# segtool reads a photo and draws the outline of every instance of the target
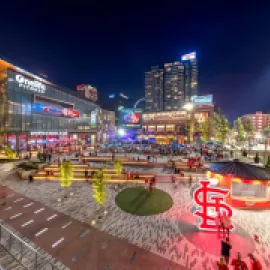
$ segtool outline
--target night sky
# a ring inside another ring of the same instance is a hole
[[[107,94],[122,92],[135,98],[144,97],[144,73],[153,65],[179,60],[181,55],[196,50],[199,63],[199,94],[213,94],[216,106],[220,106],[230,120],[240,115],[257,111],[270,112],[270,6],[269,1],[257,1],[252,5],[245,1],[157,1],[122,1],[83,1],[71,1],[54,1],[59,4],[50,4],[50,1],[1,1],[1,17],[0,55],[7,57],[16,64],[34,73],[46,73],[52,82],[74,89],[76,84],[88,83],[98,87],[101,102],[105,107],[108,103]],[[138,4],[132,6],[131,2]]]

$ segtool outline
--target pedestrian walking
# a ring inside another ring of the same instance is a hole
[[[226,263],[225,260],[225,258],[224,257],[220,257],[220,259],[221,260],[217,261],[218,270],[229,270],[229,268]]]
[[[263,269],[262,266],[261,262],[256,258],[255,257],[253,254],[249,253],[248,256],[249,256],[251,261],[250,270],[261,270]]]
[[[0,191],[1,204],[2,206],[6,205],[6,199],[8,191],[7,192],[7,187],[5,186],[1,186]]]
[[[193,179],[191,174],[189,177],[189,187],[191,187]]]
[[[87,182],[88,180],[88,168],[86,168],[85,171],[85,178]]]
[[[225,240],[221,240],[221,257],[222,255],[225,259],[227,265],[229,262],[230,256],[230,252],[232,248],[232,246],[230,242],[228,236]]]
[[[231,265],[234,266],[234,270],[248,270],[247,264],[242,260],[241,255],[238,251],[236,257],[236,258],[232,260],[232,261]]]
[[[33,181],[33,176],[31,172],[28,177],[29,183],[32,183]]]

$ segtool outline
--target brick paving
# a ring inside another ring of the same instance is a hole
[[[0,218],[5,222],[55,258],[71,269],[105,269],[107,265],[110,269],[167,269],[170,265],[171,269],[184,269],[164,258],[129,243],[125,240],[123,240],[78,221],[26,197],[11,190],[9,191],[5,206],[0,206]]]

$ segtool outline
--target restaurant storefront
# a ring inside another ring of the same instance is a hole
[[[143,123],[142,127],[143,129],[143,133],[140,137],[140,139],[155,142],[158,144],[169,144],[174,141],[183,144],[187,142],[193,141],[198,139],[201,135],[199,131],[199,128],[202,123],[206,121],[212,122],[214,114],[214,106],[210,105],[208,106],[197,106],[191,111],[184,110],[180,111],[163,112],[153,113],[146,113],[142,115]],[[212,134],[212,130],[210,126],[210,137]],[[192,138],[190,138],[191,130],[192,128]]]
[[[77,149],[87,145],[95,145],[97,138],[97,132],[99,128],[98,115],[100,110],[99,106],[89,100],[78,96],[76,93],[57,86],[41,78],[27,72],[5,61],[0,59],[0,144],[3,145],[9,144],[13,150],[32,150],[57,149],[61,150],[70,149]]]

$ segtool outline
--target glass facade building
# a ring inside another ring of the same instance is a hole
[[[31,148],[36,149],[41,146],[46,147],[64,146],[81,143],[82,144],[90,143],[94,144],[96,141],[96,134],[100,127],[98,121],[100,109],[98,105],[72,92],[57,86],[41,78],[27,72],[5,61],[0,59],[0,144],[10,144],[13,149],[22,150]]]

